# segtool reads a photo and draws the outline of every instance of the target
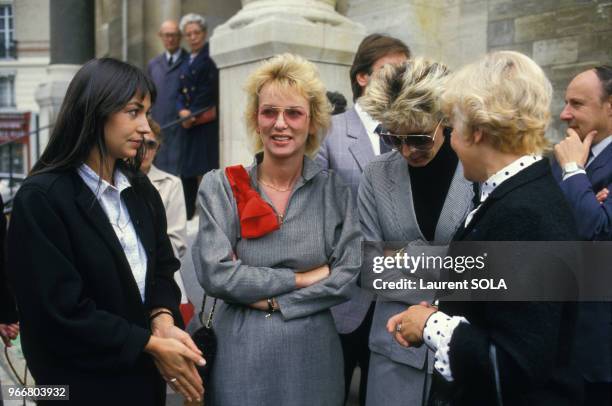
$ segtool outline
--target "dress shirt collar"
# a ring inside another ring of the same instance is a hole
[[[374,134],[374,130],[375,130],[379,123],[375,120],[360,106],[359,101],[355,102],[355,109],[366,130],[368,134]]]
[[[166,172],[161,170],[154,165],[150,165],[152,166],[147,174],[148,178],[153,182],[160,182],[164,180],[172,178],[170,174]]]
[[[601,141],[595,145],[591,147],[591,150],[592,156],[588,161],[586,166],[593,162],[593,161],[606,147],[612,143],[612,135],[609,135]]]
[[[493,175],[482,184],[481,185],[480,202],[484,202],[488,197],[500,184],[536,162],[542,159],[542,156],[538,155],[524,155],[502,169]]]
[[[131,186],[130,182],[124,174],[119,170],[115,170],[113,176],[114,186],[99,177],[97,173],[86,164],[84,162],[78,169],[79,174],[86,184],[98,199],[107,189],[116,190],[119,194],[124,190]]]
[[[467,216],[463,225],[467,228],[476,213],[480,208],[484,202],[497,187],[502,183],[533,164],[541,160],[543,156],[537,155],[524,155],[502,169],[493,175],[486,181],[480,185],[481,192],[480,193],[480,204],[471,211]]]
[[[355,110],[357,114],[365,129],[373,149],[375,155],[380,155],[381,151],[380,145],[381,141],[379,136],[374,132],[379,123],[379,122],[375,120],[360,106],[358,100],[355,104]]]
[[[173,64],[176,64],[180,57],[182,51],[183,50],[179,47],[177,51],[175,53],[171,54],[167,51],[165,51],[165,59],[167,63],[169,59],[171,55],[172,56]]]

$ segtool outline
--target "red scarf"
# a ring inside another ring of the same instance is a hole
[[[233,192],[237,205],[241,228],[241,236],[244,238],[258,238],[279,229],[280,227],[277,215],[269,204],[263,200],[261,196],[252,188],[249,175],[242,165],[236,165],[225,168],[225,172]]]

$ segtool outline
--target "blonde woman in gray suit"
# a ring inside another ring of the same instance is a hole
[[[473,185],[464,179],[462,167],[450,145],[450,129],[445,127],[439,99],[448,70],[444,65],[422,59],[414,59],[403,64],[386,66],[374,77],[360,102],[365,111],[381,123],[377,134],[396,151],[375,158],[365,169],[358,196],[358,206],[364,240],[377,242],[398,241],[447,243],[472,207]],[[386,404],[414,406],[424,404],[432,369],[432,360],[426,348],[406,348],[399,345],[387,331],[386,324],[391,316],[405,310],[406,305],[433,300],[433,295],[427,298],[420,293],[401,295],[396,302],[377,300],[369,342],[371,353],[366,405],[373,406]]]
[[[218,352],[206,392],[207,404],[227,406],[264,405],[318,405],[341,406],[344,396],[342,351],[330,308],[348,299],[350,283],[357,277],[360,260],[360,236],[357,216],[350,190],[335,173],[324,170],[311,159],[318,149],[320,130],[327,126],[331,108],[315,66],[301,57],[284,54],[270,59],[249,76],[246,87],[248,100],[246,114],[247,124],[256,152],[255,161],[246,169],[236,166],[206,174],[200,188],[198,200],[200,228],[193,250],[198,279],[207,293],[224,301],[217,308],[213,322],[218,338]],[[247,220],[245,200],[263,214],[256,227]]]

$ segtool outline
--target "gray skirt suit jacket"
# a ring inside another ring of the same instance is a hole
[[[349,190],[334,173],[324,170],[305,156],[302,175],[292,192],[280,230],[255,239],[242,239],[236,203],[224,171],[216,170],[205,175],[198,194],[199,230],[193,249],[193,256],[199,281],[207,293],[222,300],[217,306],[213,322],[218,339],[218,351],[210,381],[206,386],[207,405],[341,405],[344,397],[343,359],[339,338],[329,308],[348,300],[350,283],[357,277],[360,263],[360,232],[354,203]],[[295,289],[295,273],[317,267],[327,263],[331,270],[330,276],[318,283],[303,289]],[[270,314],[247,307],[251,302],[276,297],[281,311]],[[252,185],[269,204],[269,200],[257,186],[257,163],[247,168]]]
[[[368,381],[367,406],[376,406],[385,404],[404,405],[420,405],[424,398],[427,371],[431,371],[431,362],[427,362],[428,354],[426,346],[405,348],[397,343],[392,335],[387,332],[386,325],[389,318],[405,310],[409,305],[416,304],[423,300],[433,301],[434,292],[427,296],[422,292],[415,290],[401,295],[394,301],[377,299],[369,341],[369,346],[372,351]],[[375,158],[365,169],[358,195],[358,208],[364,241],[381,242],[403,242],[427,244],[426,239],[420,231],[414,208],[408,163],[399,152],[394,151]],[[440,244],[448,243],[471,209],[473,193],[472,184],[463,178],[463,168],[459,162],[451,182],[435,231],[435,243]]]

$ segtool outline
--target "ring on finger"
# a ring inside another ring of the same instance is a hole
[[[170,383],[175,383],[177,380],[177,378],[172,378],[167,381]]]
[[[402,323],[398,323],[397,325],[396,323],[396,329],[395,327],[396,332],[401,333],[402,327]]]

